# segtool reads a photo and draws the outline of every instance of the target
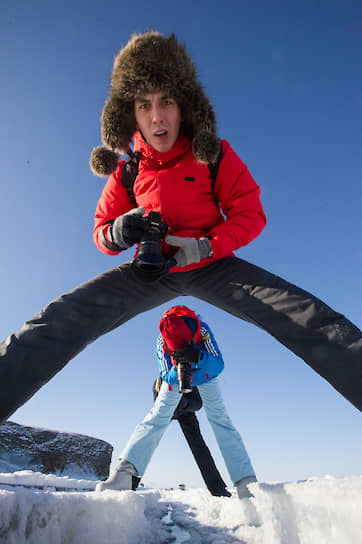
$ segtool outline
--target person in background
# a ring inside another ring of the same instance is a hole
[[[253,467],[241,437],[227,413],[220,390],[218,377],[224,368],[223,358],[209,325],[198,317],[195,312],[185,306],[175,306],[164,312],[159,325],[161,333],[157,340],[157,355],[162,383],[154,405],[141,423],[137,425],[120,456],[120,462],[107,480],[97,484],[96,491],[117,490],[132,490],[132,476],[142,478],[155,450],[168,426],[180,401],[179,385],[180,377],[180,365],[187,365],[190,370],[192,384],[198,388],[208,420],[212,428],[231,480],[235,486],[240,499],[249,498],[251,494],[248,488],[249,484],[257,481]]]

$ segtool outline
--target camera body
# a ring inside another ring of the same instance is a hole
[[[168,230],[168,225],[161,220],[161,214],[157,212],[151,212],[144,220],[148,222],[148,227],[144,235],[140,241],[138,253],[131,265],[131,269],[138,279],[147,282],[154,281],[166,274],[175,263],[174,259],[168,259],[164,257],[162,250],[162,242]]]

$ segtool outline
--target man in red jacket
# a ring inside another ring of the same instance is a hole
[[[94,238],[99,250],[114,256],[134,244],[142,243],[153,225],[147,217],[150,212],[159,212],[167,233],[163,241],[162,255],[173,268],[151,282],[135,273],[131,263],[126,263],[100,275],[54,301],[0,345],[0,422],[7,418],[70,360],[91,342],[135,316],[181,295],[194,296],[260,327],[301,358],[361,411],[362,407],[362,332],[343,316],[309,293],[264,270],[236,257],[233,252],[255,239],[265,226],[266,221],[260,200],[260,191],[246,166],[233,150],[228,142],[217,137],[214,111],[197,77],[195,68],[185,49],[173,35],[166,37],[156,31],[133,36],[114,61],[110,93],[102,114],[102,136],[105,147],[94,149],[90,163],[94,173],[109,176],[96,210]],[[124,161],[119,161],[119,153],[126,153],[133,141],[138,162],[138,174],[133,187],[134,198],[122,183]],[[212,183],[214,166],[218,164],[216,182]]]

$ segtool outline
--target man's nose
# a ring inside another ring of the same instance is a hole
[[[162,120],[162,110],[160,107],[156,106],[154,106],[152,110],[152,122],[155,124],[157,124],[161,122]]]

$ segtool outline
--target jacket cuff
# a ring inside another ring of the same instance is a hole
[[[213,251],[209,237],[203,237],[199,239],[198,240],[198,247],[200,258],[201,259],[205,258],[209,258],[213,256]]]
[[[109,223],[105,225],[99,230],[99,239],[102,245],[103,245],[108,249],[117,253],[121,251],[121,248],[116,244],[108,240],[107,236],[110,230],[111,223]]]

